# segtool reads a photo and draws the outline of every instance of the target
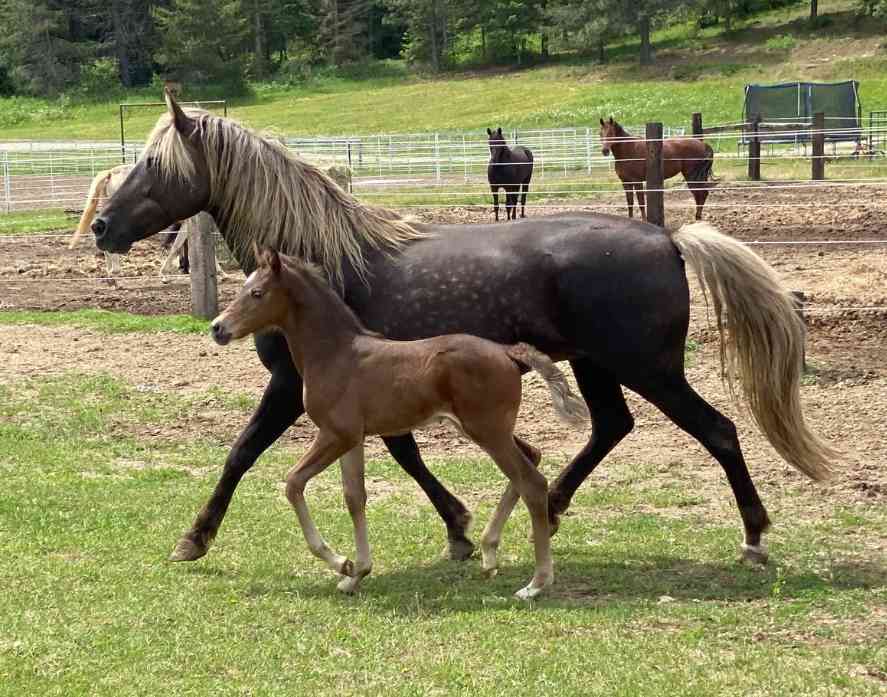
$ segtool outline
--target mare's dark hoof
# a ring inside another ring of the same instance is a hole
[[[742,544],[742,560],[749,563],[757,565],[766,565],[768,561],[769,557],[768,551],[763,545],[757,546]]]
[[[444,555],[449,559],[455,561],[465,561],[473,556],[475,549],[475,545],[466,538],[448,540],[448,545]]]
[[[169,561],[175,562],[188,561],[194,561],[206,555],[207,548],[198,544],[187,538],[181,538],[178,542],[175,548],[169,557]]]

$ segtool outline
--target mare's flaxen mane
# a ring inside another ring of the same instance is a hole
[[[201,142],[209,171],[211,197],[209,205],[224,220],[226,240],[234,253],[250,254],[253,242],[321,265],[331,279],[342,283],[342,263],[345,259],[361,277],[366,278],[365,252],[371,249],[394,252],[410,241],[427,235],[394,212],[362,204],[343,190],[323,171],[291,154],[284,145],[262,137],[229,119],[215,116],[201,110],[190,109],[185,112],[196,124],[195,138]],[[171,116],[164,114],[149,136],[143,158],[150,157],[163,176],[186,183],[197,173],[192,154],[182,136],[172,125]]]

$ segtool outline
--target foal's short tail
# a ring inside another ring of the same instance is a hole
[[[802,366],[804,328],[791,297],[772,268],[744,244],[718,232],[708,223],[699,222],[683,226],[671,237],[686,262],[699,279],[707,299],[711,299],[721,341],[721,360],[724,378],[734,399],[734,380],[738,377],[744,395],[756,422],[772,445],[789,464],[813,479],[822,480],[830,475],[828,461],[838,457],[837,452],[808,429],[801,410],[799,386]]]
[[[99,202],[105,196],[107,184],[111,176],[111,169],[97,173],[92,182],[87,197],[86,204],[78,224],[78,226],[69,244],[69,248],[73,250],[81,236],[87,232],[92,222]]]
[[[583,426],[588,424],[590,420],[589,410],[585,402],[571,390],[564,374],[551,360],[548,356],[527,343],[518,343],[507,348],[507,353],[515,361],[537,372],[545,381],[551,393],[554,408],[559,417],[568,424],[575,426]]]

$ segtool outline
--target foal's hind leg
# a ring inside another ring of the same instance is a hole
[[[703,206],[710,192],[707,183],[695,182],[688,181],[687,184],[694,198],[696,206],[695,209],[695,220],[702,220]]]
[[[502,533],[506,523],[519,499],[519,494],[513,483],[509,482],[481,536],[482,566],[485,573],[490,576],[494,576],[498,571],[497,555]],[[516,444],[534,467],[538,468],[541,458],[541,452],[533,446],[515,435],[514,439]]]
[[[534,538],[535,568],[534,574],[529,584],[515,593],[519,599],[531,599],[537,596],[554,581],[553,564],[551,554],[547,506],[547,480],[530,462],[510,434],[487,438],[485,434],[472,433],[468,428],[469,424],[462,422],[468,433],[493,459],[507,477],[525,503],[530,513]]]
[[[633,388],[656,406],[678,426],[699,441],[715,458],[724,469],[738,505],[745,529],[745,537],[742,549],[744,558],[752,562],[765,563],[767,559],[767,552],[762,541],[762,535],[770,525],[770,521],[749,473],[742,454],[735,426],[730,420],[715,409],[692,389],[683,376],[656,385]]]
[[[371,572],[372,566],[371,552],[368,537],[366,517],[366,503],[364,447],[362,443],[343,456],[340,460],[341,473],[345,502],[353,522],[356,552],[352,576],[343,576],[337,587],[340,591],[351,594],[355,592],[363,578]]]

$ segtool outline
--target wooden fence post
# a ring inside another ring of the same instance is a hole
[[[191,290],[191,312],[193,316],[205,319],[213,319],[218,313],[218,300],[214,233],[216,227],[211,216],[203,211],[185,223],[189,226],[188,250],[190,268]]]
[[[702,114],[698,112],[692,114],[692,135],[695,137],[701,137],[703,134],[703,127]]]
[[[748,157],[748,178],[754,181],[759,181],[761,177],[760,170],[760,151],[759,126],[761,119],[760,115],[754,115],[750,124],[750,133]]]
[[[823,112],[818,112],[814,114],[813,124],[812,145],[812,174],[811,178],[814,180],[825,180],[825,159],[824,155],[825,135],[825,120]]]
[[[806,323],[804,311],[806,300],[806,294],[802,291],[791,291],[796,308],[798,314],[804,327],[804,336],[802,342],[802,370],[804,374],[808,371],[806,360]]]
[[[646,142],[647,146],[646,163],[646,203],[647,221],[661,227],[665,226],[664,205],[664,179],[662,153],[663,123],[646,123]]]

